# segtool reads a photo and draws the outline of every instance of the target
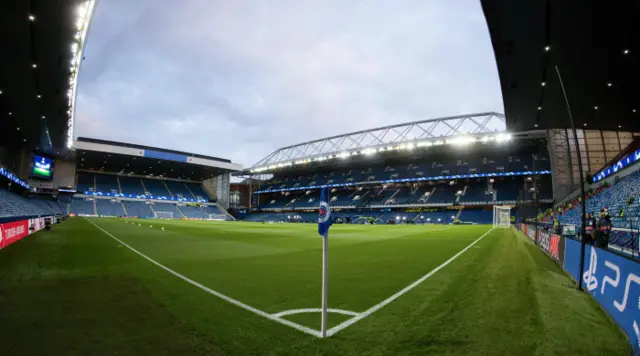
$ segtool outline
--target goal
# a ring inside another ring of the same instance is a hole
[[[510,227],[511,222],[511,218],[510,214],[511,206],[494,206],[493,215],[493,228],[503,228]]]
[[[173,219],[174,217],[173,212],[154,212],[154,218],[163,219]]]
[[[208,219],[211,220],[222,220],[222,221],[226,220],[226,215],[224,214],[209,214]]]

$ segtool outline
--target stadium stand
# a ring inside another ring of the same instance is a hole
[[[613,230],[610,239],[610,244],[638,251],[637,237],[640,230],[640,188],[640,170],[614,180],[613,184],[603,184],[589,192],[586,202],[586,212],[596,214],[602,210],[607,209],[611,219]],[[547,212],[541,221],[551,225],[555,215],[561,225],[576,225],[579,232],[581,228],[581,212],[582,206],[579,199],[564,203]]]
[[[94,175],[90,173],[80,172],[78,172],[77,179],[77,191],[82,192],[91,191],[95,191],[96,189],[94,177]]]
[[[142,181],[138,178],[125,176],[118,177],[120,185],[122,194],[129,194],[144,195],[144,189],[142,185]]]
[[[77,188],[78,192],[91,192],[140,195],[149,195],[161,197],[166,197],[196,199],[211,201],[211,199],[199,183],[166,180],[113,175],[109,174],[101,174],[82,172],[78,172],[77,181]]]
[[[70,209],[73,214],[80,215],[96,215],[94,200],[88,200],[79,198],[75,198],[71,200],[71,205]]]
[[[177,205],[169,203],[155,203],[149,206],[155,212],[169,212],[173,214],[173,218],[183,218],[184,216],[180,210],[179,211]]]
[[[145,188],[144,195],[161,196],[171,196],[163,180],[149,179],[141,179],[143,187]]]
[[[130,217],[151,218],[154,216],[153,212],[148,204],[144,202],[138,201],[123,201],[124,206],[128,216]]]
[[[167,187],[172,197],[187,198],[196,198],[193,194],[185,184],[185,183],[181,182],[171,181],[165,181]]]
[[[95,185],[96,191],[101,192],[107,192],[116,194],[121,193],[119,187],[118,183],[117,176],[113,175],[101,174],[93,174],[96,183]]]
[[[126,216],[122,203],[120,201],[107,199],[96,199],[96,211],[97,215],[102,216]]]
[[[2,189],[0,189],[0,217],[29,216],[39,216],[52,214],[49,207],[40,201],[34,203],[34,202],[19,195]]]

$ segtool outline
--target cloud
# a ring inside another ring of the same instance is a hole
[[[125,141],[222,157],[249,166],[279,147],[346,132],[426,118],[484,111],[502,111],[503,107],[495,62],[486,24],[478,1],[456,0],[440,2],[406,0],[391,2],[382,0],[360,1],[323,0],[270,2],[246,0],[224,1],[202,0],[148,0],[140,1],[112,0],[100,2],[92,24],[80,77],[76,131],[78,135]]]

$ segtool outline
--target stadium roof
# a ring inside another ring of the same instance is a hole
[[[127,174],[199,181],[205,180],[219,175],[223,173],[242,170],[242,165],[232,163],[230,160],[202,155],[132,144],[87,138],[78,138],[73,145],[76,152],[76,163],[77,169],[82,170]]]
[[[385,155],[391,157],[394,152],[402,154],[407,153],[415,149],[428,150],[431,146],[450,145],[468,145],[476,142],[480,143],[501,142],[509,141],[515,135],[505,132],[505,116],[494,112],[482,113],[430,119],[354,132],[311,141],[278,149],[261,160],[243,174],[269,173],[283,168],[298,167],[302,168],[311,165],[331,164],[333,160],[355,156]],[[519,137],[539,137],[543,133],[528,132],[518,133]]]
[[[0,48],[1,54],[0,63],[0,130],[3,134],[2,141],[8,145],[25,147],[52,153],[54,148],[58,149],[70,146],[73,135],[73,121],[76,81],[86,35],[95,5],[95,0],[48,0],[44,1],[2,0],[0,4]]]
[[[640,33],[637,28],[640,21],[640,2],[631,0],[609,1],[580,0],[560,1],[537,1],[481,0],[494,48],[501,83],[508,129],[512,132],[537,128],[561,128],[570,127],[566,104],[556,68],[559,69],[570,104],[576,127],[610,130],[640,131],[640,68],[638,61],[640,54]]]

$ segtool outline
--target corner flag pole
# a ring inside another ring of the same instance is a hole
[[[328,232],[323,238],[323,255],[322,278],[322,301],[321,332],[322,338],[326,338],[327,322],[327,317],[328,283]]]
[[[328,187],[323,187],[321,191],[320,203],[318,221],[318,232],[323,240],[323,251],[322,274],[322,296],[321,337],[324,338],[327,336],[327,322],[328,276],[328,230],[332,223],[331,216],[331,212],[329,204],[330,200],[330,195]]]

